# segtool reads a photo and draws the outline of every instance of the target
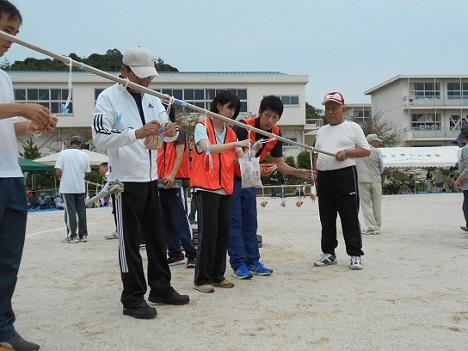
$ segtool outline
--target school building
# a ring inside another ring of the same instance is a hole
[[[402,137],[407,146],[433,146],[446,145],[457,136],[462,125],[468,123],[468,76],[464,75],[398,75],[366,91],[365,94],[371,96],[372,116],[392,121],[401,129]]]
[[[305,87],[308,82],[308,75],[293,75],[276,72],[160,72],[160,76],[153,81],[150,88],[186,101],[199,107],[209,109],[211,101],[219,90],[229,89],[241,99],[241,115],[257,114],[262,97],[269,95],[278,95],[284,103],[284,112],[279,123],[284,137],[303,143],[305,139]],[[101,91],[114,83],[92,74],[80,72],[73,72],[72,81],[72,100],[68,109],[68,113],[63,113],[62,108],[68,98],[68,72],[14,72],[8,72],[12,79],[15,92],[15,100],[19,103],[38,103],[47,107],[59,118],[57,132],[35,137],[34,141],[40,148],[41,153],[45,155],[60,151],[63,145],[68,145],[71,136],[80,135],[87,139],[92,145],[91,134],[91,128],[93,111],[96,99]],[[298,146],[284,146],[285,155],[296,155],[302,150]]]

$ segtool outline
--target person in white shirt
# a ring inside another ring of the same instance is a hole
[[[14,102],[13,86],[10,78],[4,71],[0,70],[0,220],[0,349],[5,350],[28,351],[38,350],[40,346],[24,339],[17,333],[14,327],[15,317],[12,307],[12,297],[14,292],[23,251],[26,231],[27,209],[26,195],[24,189],[24,179],[18,161],[18,150],[16,137],[37,132],[43,133],[55,128],[58,119],[51,116],[49,110],[43,106],[36,104],[19,104]],[[8,1],[0,0],[0,30],[12,35],[16,35],[22,22],[21,14],[15,6]],[[4,56],[13,42],[0,38],[0,56]],[[24,118],[15,117],[20,116]]]
[[[151,290],[148,298],[149,302],[181,305],[189,303],[189,297],[178,293],[171,285],[171,277],[166,254],[166,235],[157,182],[158,176],[155,150],[150,146],[157,135],[168,143],[178,138],[175,125],[169,121],[164,107],[159,98],[116,83],[102,92],[97,98],[92,127],[93,139],[97,148],[107,150],[109,162],[113,179],[123,182],[125,191],[116,195],[117,228],[119,240],[119,259],[123,289],[121,296],[121,302],[123,306],[123,314],[140,319],[154,319],[157,314],[156,308],[148,305],[145,299],[147,288],[139,247],[143,238],[145,242],[148,261],[148,284]],[[147,87],[157,75],[153,56],[149,50],[142,47],[135,47],[127,50],[123,55],[120,75],[131,82]]]
[[[360,158],[356,159],[359,183],[359,195],[362,212],[363,226],[362,234],[367,235],[375,235],[380,233],[382,222],[381,206],[382,190],[382,186],[381,175],[384,170],[383,157],[381,152],[378,148],[382,140],[375,134],[368,134],[367,140],[371,148],[371,153],[369,157]]]
[[[351,258],[350,268],[354,270],[363,268],[361,258],[363,254],[361,232],[358,216],[359,208],[359,199],[358,180],[356,168],[356,158],[370,156],[370,148],[361,127],[356,123],[345,120],[344,99],[343,95],[337,91],[326,94],[323,103],[325,107],[325,114],[328,124],[318,130],[316,138],[316,149],[325,150],[334,154],[334,157],[320,153],[314,161],[317,172],[317,191],[322,232],[321,246],[323,254],[314,262],[314,266],[323,266],[337,263],[335,251],[338,244],[337,240],[336,223],[337,213],[340,216],[347,253]]]
[[[71,148],[60,152],[55,165],[56,175],[60,180],[60,184],[59,191],[63,196],[65,212],[65,221],[67,229],[67,238],[64,240],[69,243],[87,242],[88,233],[87,230],[85,198],[86,196],[85,175],[91,171],[89,159],[87,155],[81,150],[82,138],[78,136],[73,136],[70,141]]]

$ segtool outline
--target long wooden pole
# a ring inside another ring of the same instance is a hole
[[[223,121],[229,124],[237,126],[267,137],[271,139],[281,140],[283,143],[295,145],[312,151],[325,154],[333,157],[336,156],[332,153],[316,149],[312,146],[294,141],[254,127],[249,126],[241,122],[237,121],[188,103],[182,100],[176,99],[166,94],[163,94],[154,90],[137,84],[132,82],[127,79],[116,76],[65,56],[57,54],[53,52],[18,38],[3,31],[0,31],[0,38],[13,42],[53,58],[62,62],[65,64],[110,80],[135,90],[141,91],[167,101],[173,101],[174,104],[178,106],[182,106],[194,111]]]

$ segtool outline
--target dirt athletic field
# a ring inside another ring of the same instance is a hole
[[[308,198],[302,208],[296,208],[294,199],[289,199],[285,208],[280,207],[279,199],[271,200],[266,208],[259,207],[259,232],[264,237],[263,260],[276,271],[272,277],[256,277],[249,281],[235,281],[235,288],[204,295],[192,289],[193,271],[179,265],[172,268],[173,284],[178,291],[191,295],[191,304],[184,306],[159,306],[156,320],[138,320],[123,316],[119,300],[121,291],[116,240],[104,241],[103,235],[114,230],[112,216],[109,208],[88,210],[89,243],[64,244],[63,212],[32,213],[29,217],[25,250],[14,300],[18,331],[27,338],[42,345],[41,350],[103,350],[182,350],[413,350],[466,350],[468,337],[468,250],[463,248],[468,242],[458,227],[463,224],[461,209],[462,194],[384,196],[383,205],[384,228],[381,236],[364,237],[364,271],[350,271],[342,237],[339,232],[338,266],[315,268],[312,261],[320,254],[320,228],[317,205]],[[232,279],[232,272],[228,268],[227,277]]]

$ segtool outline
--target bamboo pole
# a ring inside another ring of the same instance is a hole
[[[123,85],[132,89],[144,92],[162,99],[166,101],[173,101],[176,106],[182,106],[188,108],[193,111],[221,120],[229,124],[237,126],[267,137],[274,140],[282,141],[283,143],[295,145],[318,153],[322,153],[334,157],[332,153],[316,149],[312,146],[294,141],[262,130],[231,119],[216,113],[207,110],[170,96],[132,82],[127,79],[116,76],[65,56],[57,54],[53,52],[23,40],[0,30],[0,38],[13,42],[53,58],[62,62],[66,65],[77,68]]]

